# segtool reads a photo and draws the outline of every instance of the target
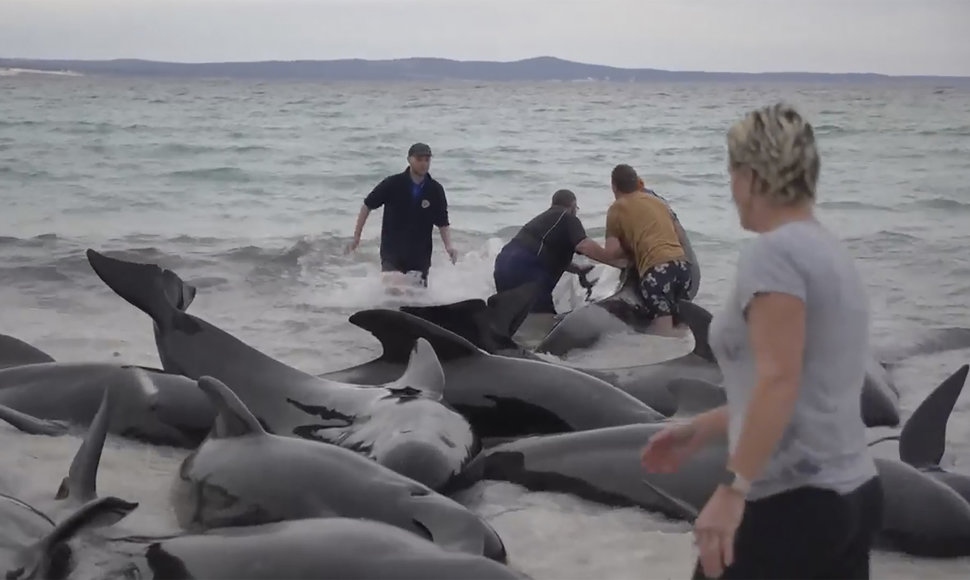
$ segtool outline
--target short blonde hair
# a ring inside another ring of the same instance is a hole
[[[753,170],[764,186],[762,193],[785,206],[808,200],[814,200],[820,169],[820,162],[812,126],[792,107],[783,102],[751,111],[728,130],[727,137],[729,163],[732,168],[747,167]]]

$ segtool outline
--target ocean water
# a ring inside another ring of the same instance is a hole
[[[440,303],[490,295],[492,259],[518,226],[546,207],[554,189],[574,189],[587,230],[602,238],[612,165],[629,162],[674,207],[691,238],[704,272],[697,303],[715,310],[723,299],[745,234],[738,226],[728,189],[724,137],[728,125],[748,109],[782,99],[799,106],[815,125],[822,156],[819,216],[852,250],[868,284],[873,308],[873,341],[878,352],[901,360],[893,371],[907,415],[935,385],[970,358],[970,345],[942,329],[970,328],[970,230],[970,91],[948,87],[698,84],[646,85],[601,83],[477,84],[258,83],[223,80],[196,81],[14,75],[0,79],[0,331],[28,341],[60,360],[111,360],[158,366],[150,321],[97,280],[83,256],[84,249],[112,250],[173,269],[200,289],[191,311],[293,367],[316,373],[364,362],[379,352],[376,339],[346,320],[355,310],[402,303]],[[559,494],[527,492],[510,484],[485,482],[464,499],[490,520],[506,541],[513,565],[538,578],[679,578],[690,575],[694,554],[688,526],[632,509],[618,510]],[[378,272],[379,213],[372,214],[357,254],[344,255],[363,196],[385,175],[404,170],[406,149],[414,141],[429,142],[435,153],[430,172],[446,187],[459,262],[451,265],[436,235],[430,287],[402,298],[385,295]],[[99,490],[142,503],[124,523],[144,533],[174,529],[166,492],[184,451],[140,445],[109,437],[100,471]],[[54,493],[80,440],[27,436],[0,424],[0,472],[23,480],[36,494]],[[970,560],[930,560],[880,552],[875,557],[876,578],[951,578],[970,574]],[[580,354],[583,364],[630,365],[672,356],[669,342],[627,336]],[[946,466],[970,474],[970,394],[963,395],[948,425]],[[562,308],[581,300],[568,278],[556,291]],[[608,293],[616,272],[599,269],[598,295]]]

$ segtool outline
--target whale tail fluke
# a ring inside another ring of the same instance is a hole
[[[66,518],[60,522],[43,538],[16,554],[5,573],[7,578],[66,578],[71,559],[71,550],[67,548],[66,543],[83,530],[114,525],[138,507],[138,503],[128,502],[116,497],[110,496],[87,502]]]
[[[86,253],[90,265],[101,280],[117,294],[134,306],[149,315],[161,329],[169,325],[177,319],[177,313],[185,312],[196,296],[196,288],[182,280],[173,272],[153,264],[131,262],[107,256],[89,248]]]

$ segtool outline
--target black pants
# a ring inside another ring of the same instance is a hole
[[[734,563],[719,577],[725,579],[765,579],[778,580],[801,579],[855,580],[870,578],[870,551],[875,535],[881,526],[883,495],[880,481],[877,476],[845,496],[829,490],[807,487],[785,492],[759,500],[749,501],[735,539]],[[706,579],[698,561],[693,574],[694,580]]]
[[[496,257],[493,273],[493,279],[498,293],[510,290],[531,282],[538,282],[541,286],[529,312],[556,314],[552,293],[558,282],[558,278],[554,279],[548,272],[547,268],[536,254],[513,243],[505,246]]]

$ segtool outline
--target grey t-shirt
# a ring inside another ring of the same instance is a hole
[[[751,500],[803,486],[819,486],[845,494],[877,474],[868,450],[861,412],[861,395],[869,353],[869,309],[867,292],[852,259],[837,238],[816,221],[790,222],[760,236],[743,248],[738,262],[735,285],[722,311],[713,317],[709,342],[722,370],[729,413],[729,441],[732,452],[737,444],[747,407],[757,379],[745,315],[747,306],[756,293],[777,292],[798,296],[806,303],[806,337],[800,388],[792,420],[760,477],[752,483]]]

